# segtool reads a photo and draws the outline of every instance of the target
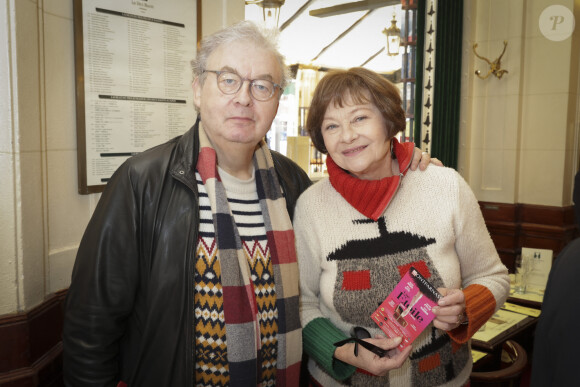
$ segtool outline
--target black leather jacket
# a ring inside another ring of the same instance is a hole
[[[132,386],[193,386],[194,364],[193,271],[199,224],[198,196],[195,173],[199,145],[196,125],[182,136],[130,158],[114,174],[103,193],[80,244],[66,301],[63,339],[64,349],[64,379],[68,386],[115,386],[121,380]],[[272,152],[277,172],[286,198],[288,211],[292,219],[294,206],[298,197],[311,183],[304,171],[288,158],[276,152]]]

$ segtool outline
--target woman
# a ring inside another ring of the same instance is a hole
[[[468,383],[472,362],[468,340],[503,303],[509,293],[509,280],[506,267],[502,264],[486,229],[477,201],[469,187],[457,172],[445,167],[430,168],[421,173],[408,170],[414,145],[401,144],[393,137],[405,127],[405,116],[397,88],[378,74],[362,68],[330,72],[320,82],[315,91],[307,121],[310,136],[316,148],[327,155],[328,177],[309,188],[298,200],[294,220],[301,286],[301,315],[304,350],[310,357],[308,367],[313,385],[418,386],[462,386]],[[410,346],[400,349],[401,337],[387,338],[370,317],[412,265],[443,295],[433,310],[435,318]],[[360,330],[372,333],[362,347],[348,338],[353,330],[360,339]]]

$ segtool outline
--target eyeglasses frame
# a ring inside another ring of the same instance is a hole
[[[272,99],[272,98],[276,93],[276,89],[282,90],[282,87],[278,84],[269,80],[265,79],[253,79],[245,78],[235,72],[227,70],[203,70],[202,74],[205,73],[212,73],[216,74],[216,82],[219,90],[226,95],[234,95],[240,91],[245,81],[248,81],[250,85],[250,95],[256,100],[262,102],[266,102]],[[239,88],[235,91],[231,93],[227,93],[222,90],[219,86],[219,76],[224,73],[228,73],[237,75],[241,80]],[[273,86],[272,93],[267,99],[263,100],[259,99],[255,97],[252,91],[252,86],[255,81],[264,81],[272,83]]]

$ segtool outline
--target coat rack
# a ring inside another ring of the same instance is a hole
[[[489,64],[490,68],[485,76],[480,76],[481,72],[478,70],[475,71],[475,73],[479,78],[484,79],[488,78],[491,74],[495,75],[500,80],[504,74],[509,72],[506,70],[501,68],[501,59],[506,51],[507,45],[507,41],[504,41],[504,46],[503,50],[501,54],[498,58],[493,61],[479,55],[476,51],[478,45],[476,42],[473,46],[473,51],[476,56],[481,59],[485,61]]]

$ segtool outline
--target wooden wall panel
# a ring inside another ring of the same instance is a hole
[[[66,289],[50,296],[40,305],[25,313],[0,317],[0,387],[48,386],[53,387],[62,386],[62,339],[63,305]]]
[[[491,221],[511,223],[515,222],[517,215],[518,210],[517,205],[512,204],[498,203],[484,202],[480,202],[480,207],[483,215],[486,221]]]
[[[553,250],[555,259],[562,249],[571,241],[579,235],[578,227],[575,222],[573,206],[560,207],[519,204],[508,204],[502,203],[480,202],[480,207],[492,239],[495,244],[501,259],[511,272],[513,272],[515,256],[520,253],[522,247],[548,249]]]
[[[0,324],[0,375],[8,371],[25,367],[29,364],[29,360],[28,341],[29,343],[28,328],[26,325],[26,317],[23,315],[5,317]]]

